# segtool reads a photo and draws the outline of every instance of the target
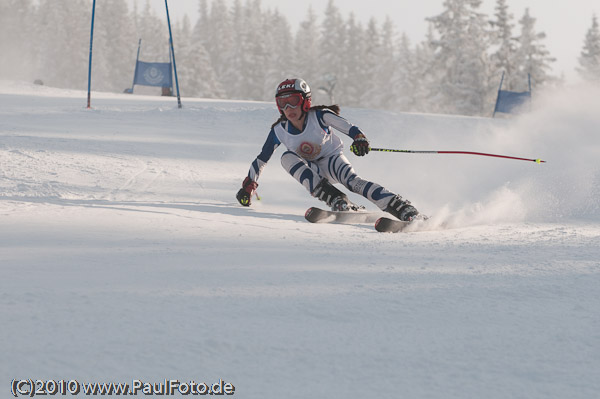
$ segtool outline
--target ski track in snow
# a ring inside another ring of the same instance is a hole
[[[370,397],[445,398],[593,398],[600,388],[600,181],[597,97],[585,90],[563,103],[550,97],[537,111],[512,120],[390,113],[358,109],[341,112],[366,131],[374,146],[492,152],[547,158],[547,165],[468,157],[377,154],[351,159],[359,174],[400,192],[443,228],[413,233],[379,234],[369,225],[310,224],[303,220],[305,208],[320,205],[279,167],[279,149],[263,173],[258,191],[262,198],[249,209],[236,205],[235,195],[277,112],[271,103],[183,99],[184,108],[178,111],[174,99],[93,93],[91,110],[85,110],[85,93],[0,81],[0,248],[1,382],[7,390],[12,378],[130,382],[133,378],[155,383],[167,379],[232,382],[240,398]],[[373,209],[354,195],[350,198]]]

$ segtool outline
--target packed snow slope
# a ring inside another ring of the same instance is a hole
[[[257,189],[262,199],[248,209],[238,205],[234,196],[278,113],[272,103],[183,99],[184,109],[178,109],[174,98],[92,93],[92,109],[85,109],[85,94],[0,80],[0,383],[6,398],[12,379],[48,379],[87,382],[160,383],[167,379],[213,383],[221,379],[234,385],[237,398],[594,398],[600,388],[600,92],[587,87],[537,94],[532,112],[510,119],[408,114],[342,108],[343,115],[365,131],[374,147],[420,150],[464,150],[545,159],[545,164],[477,156],[371,153],[361,159],[348,154],[358,173],[404,196],[434,221],[434,230],[396,234],[378,234],[371,225],[308,224],[302,217],[307,207],[319,205],[279,165],[280,148],[265,169]],[[350,198],[374,210],[373,205],[354,195]]]

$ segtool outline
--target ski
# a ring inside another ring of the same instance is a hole
[[[448,228],[447,222],[442,221],[434,222],[428,217],[424,215],[419,215],[413,221],[403,221],[386,217],[379,218],[375,223],[375,229],[379,232],[387,232],[391,233],[406,232],[417,232],[437,230],[442,230]]]
[[[407,221],[402,221],[385,217],[380,217],[375,223],[375,229],[379,232],[383,232],[396,233],[404,231],[411,223]]]
[[[375,213],[364,211],[331,211],[325,210],[315,207],[310,207],[305,214],[305,219],[312,223],[372,223],[382,216],[380,213]]]

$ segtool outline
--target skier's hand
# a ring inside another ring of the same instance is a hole
[[[236,197],[239,203],[244,206],[251,206],[251,199],[255,192],[259,184],[255,182],[248,177],[246,177],[242,183],[242,187],[237,193]]]
[[[361,133],[359,133],[359,134],[355,136],[354,141],[350,148],[353,153],[358,156],[362,156],[366,155],[370,151],[369,142],[365,136]]]

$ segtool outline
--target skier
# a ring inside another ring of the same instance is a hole
[[[283,143],[287,148],[281,158],[281,163],[285,170],[289,173],[308,190],[311,195],[325,202],[335,211],[358,210],[357,206],[349,201],[348,197],[331,183],[340,183],[348,189],[365,197],[382,210],[388,212],[402,221],[412,221],[419,213],[408,201],[377,184],[359,177],[346,157],[342,154],[343,142],[332,131],[332,127],[354,139],[351,150],[356,156],[363,156],[369,153],[369,142],[361,130],[339,115],[339,106],[311,106],[311,89],[303,79],[288,79],[277,85],[275,99],[281,117],[273,124],[260,153],[252,163],[249,172],[236,196],[241,205],[250,206],[252,197],[258,186],[257,182],[262,171],[277,147]]]

